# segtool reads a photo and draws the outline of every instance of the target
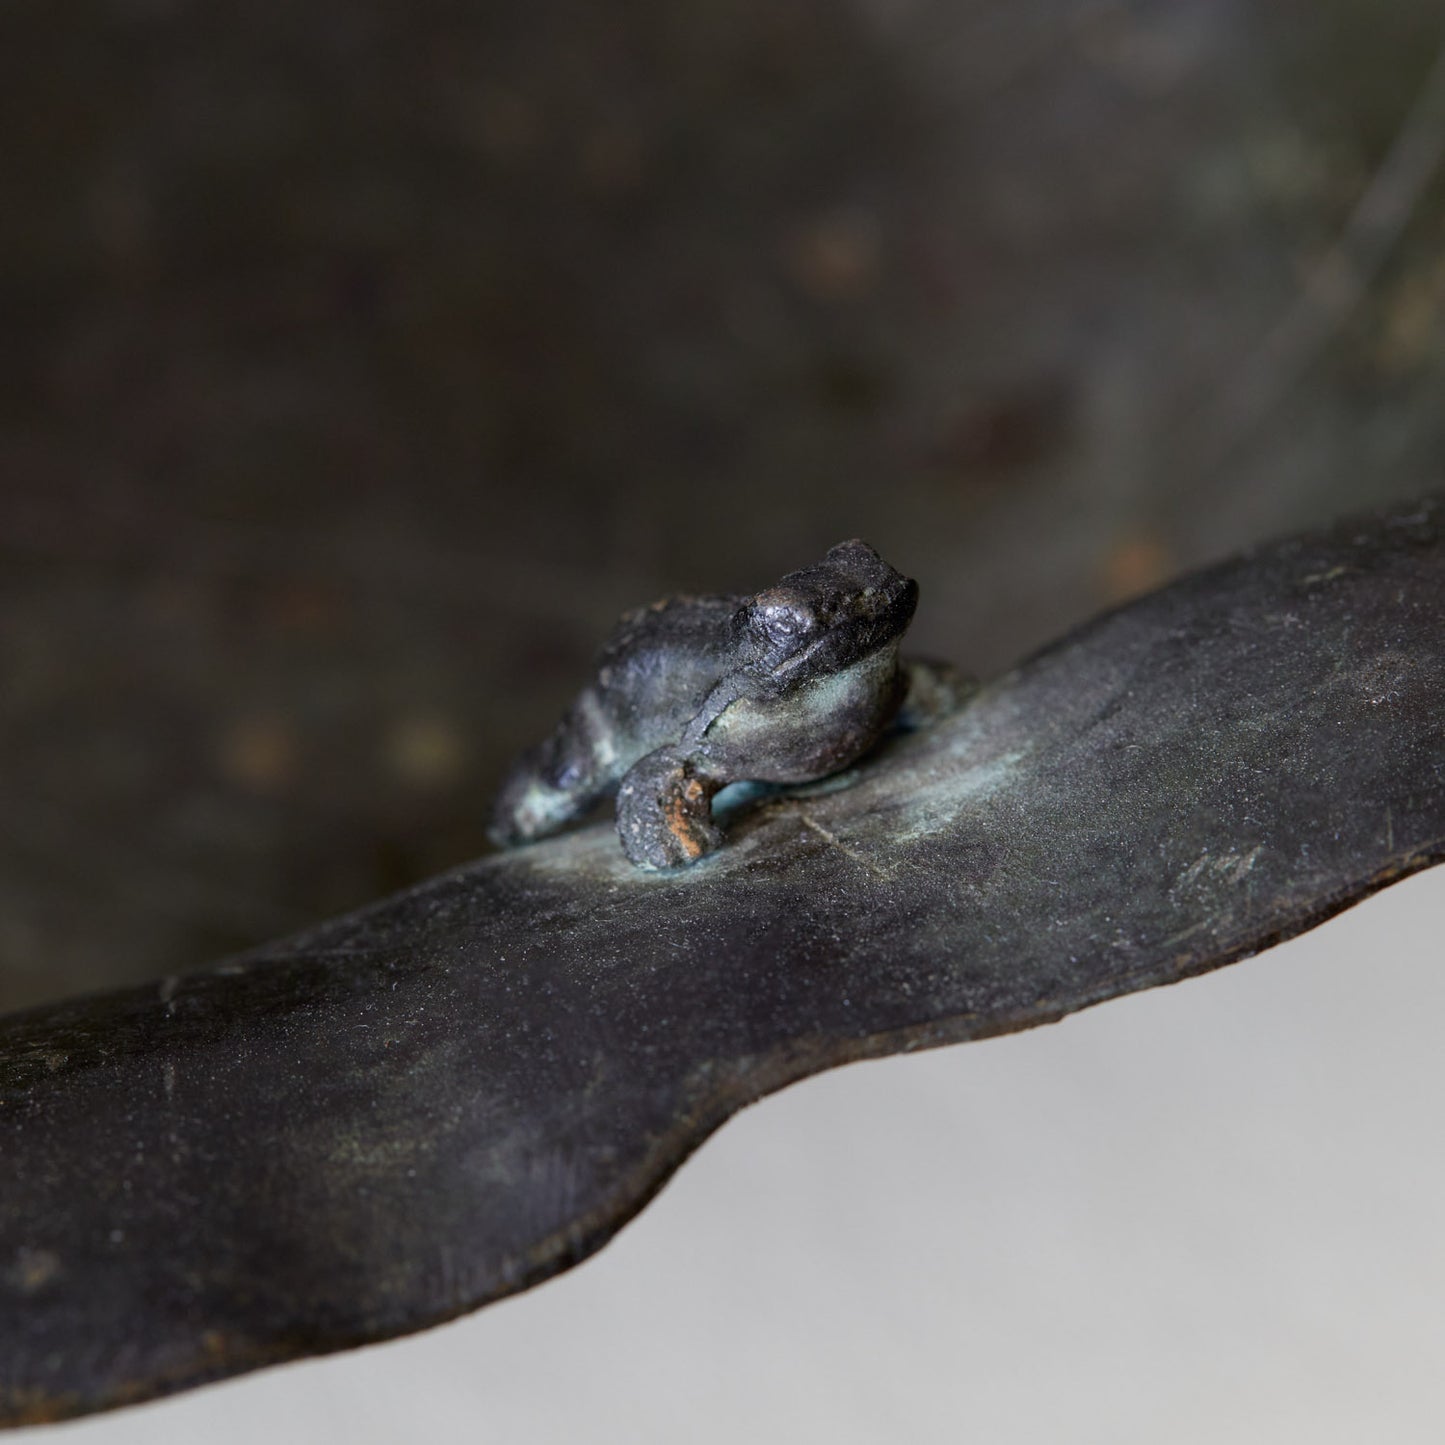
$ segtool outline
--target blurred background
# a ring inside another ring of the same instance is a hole
[[[1439,0],[635,0],[614,4],[358,0],[9,0],[0,29],[0,1008],[175,972],[363,902],[482,852],[486,799],[509,755],[549,726],[618,611],[672,590],[755,590],[845,536],[862,535],[923,584],[915,646],[991,673],[1101,607],[1261,537],[1438,485],[1445,430],[1445,70]]]

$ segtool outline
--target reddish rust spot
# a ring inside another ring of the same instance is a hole
[[[663,804],[663,812],[669,829],[690,859],[695,859],[703,853],[703,845],[695,832],[695,818],[699,808],[705,808],[709,794],[707,789],[698,778],[690,776],[685,778],[680,787],[666,798]]]
[[[685,793],[670,798],[663,807],[668,828],[674,835],[689,858],[695,859],[702,853],[702,845],[693,834]]]

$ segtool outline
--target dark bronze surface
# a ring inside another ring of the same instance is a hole
[[[610,823],[479,863],[202,975],[14,1015],[0,1023],[0,1421],[14,1425],[116,1406],[280,1361],[419,1329],[541,1281],[598,1249],[644,1205],[690,1151],[742,1105],[805,1075],[846,1061],[1019,1030],[1134,990],[1182,979],[1269,947],[1445,853],[1445,508],[1439,499],[1258,550],[1100,618],[990,685],[948,724],[901,739],[845,777],[732,813],[729,846],[682,875],[640,874],[619,854]]]

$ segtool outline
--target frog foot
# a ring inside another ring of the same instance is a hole
[[[721,783],[700,773],[672,748],[661,748],[639,760],[623,777],[617,799],[617,825],[623,848],[631,862],[646,869],[669,869],[690,864],[720,846],[722,833],[711,821],[711,802]]]

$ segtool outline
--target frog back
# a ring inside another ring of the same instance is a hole
[[[675,596],[624,615],[600,653],[590,701],[607,724],[622,768],[659,746],[679,740],[718,682],[736,667],[734,618],[743,599],[733,595]]]

